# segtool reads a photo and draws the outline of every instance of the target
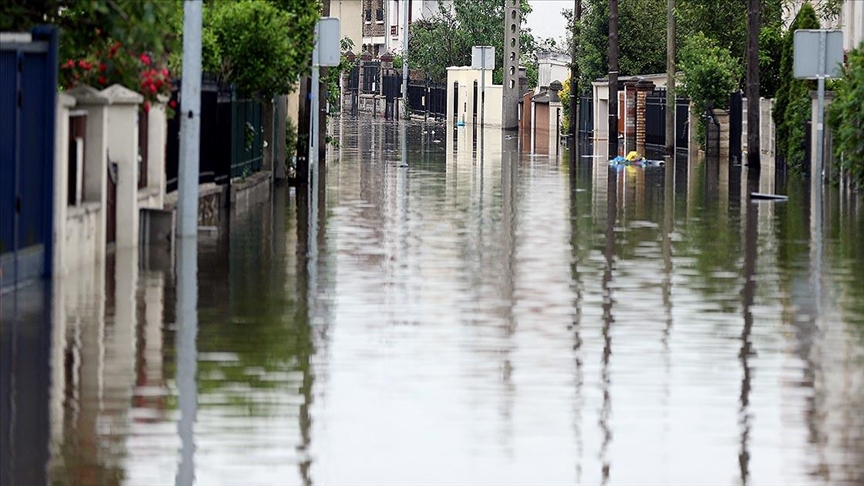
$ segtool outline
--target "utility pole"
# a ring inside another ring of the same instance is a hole
[[[760,129],[759,112],[759,41],[761,4],[760,0],[748,0],[748,31],[747,54],[747,124],[748,128],[747,139],[747,165],[752,169],[760,169],[760,142],[759,133]]]
[[[578,121],[579,95],[580,95],[579,84],[578,52],[579,30],[582,12],[582,4],[581,0],[575,0],[572,31],[570,91],[570,113],[569,118],[570,134],[575,140],[578,136],[578,129],[577,125]]]
[[[609,51],[608,55],[609,61],[609,73],[608,77],[609,83],[608,87],[609,97],[608,107],[609,111],[608,116],[608,138],[609,158],[612,159],[618,155],[618,91],[617,87],[618,83],[618,0],[609,0]]]
[[[665,149],[666,155],[674,156],[675,152],[675,115],[676,110],[675,79],[676,66],[675,63],[676,45],[675,40],[676,24],[674,11],[675,9],[675,0],[667,0],[667,78],[666,101],[666,114]]]
[[[184,72],[181,83],[181,108],[180,133],[181,137],[179,146],[180,160],[178,171],[178,185],[179,189],[178,210],[178,237],[197,237],[198,221],[198,193],[200,158],[200,136],[201,70],[202,0],[185,0],[184,6],[183,64]]]

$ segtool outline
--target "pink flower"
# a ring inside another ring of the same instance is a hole
[[[177,106],[176,100],[172,100],[174,99],[170,100],[169,105],[172,109],[175,109]]]
[[[107,78],[104,76],[100,76],[97,81],[99,82],[99,84],[103,85],[107,84]]]
[[[146,66],[150,66],[151,64],[151,60],[149,56],[147,54],[143,53],[142,53],[139,58],[140,58],[141,62],[145,64]]]
[[[143,106],[144,111],[145,113],[149,113],[150,107],[150,102],[149,100],[145,100]]]
[[[107,70],[107,68],[106,64],[102,63],[100,63],[98,67],[98,70],[103,73]]]

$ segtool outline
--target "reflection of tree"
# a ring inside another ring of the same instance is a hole
[[[741,252],[739,226],[736,215],[724,214],[717,198],[716,189],[713,193],[703,176],[697,186],[695,199],[701,201],[702,205],[700,213],[701,217],[687,220],[680,230],[682,241],[676,244],[676,254],[693,258],[692,268],[696,273],[693,278],[698,281],[689,287],[710,297],[734,294],[738,285],[738,273]],[[706,164],[702,164],[699,170],[704,173],[713,169]],[[724,308],[724,312],[732,312],[732,308]],[[727,274],[730,278],[722,278]]]

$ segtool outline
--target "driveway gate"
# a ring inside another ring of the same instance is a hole
[[[8,288],[28,280],[50,275],[52,266],[52,242],[54,167],[54,144],[57,74],[57,33],[53,28],[37,28],[30,34],[0,34],[0,286]]]

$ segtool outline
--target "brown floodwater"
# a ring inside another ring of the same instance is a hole
[[[68,484],[329,485],[790,484],[861,485],[864,481],[864,219],[859,199],[828,188],[822,204],[811,200],[809,185],[769,164],[757,176],[745,169],[681,155],[663,167],[610,167],[602,156],[607,147],[588,143],[550,155],[520,153],[516,139],[490,129],[480,138],[470,127],[336,117],[333,137],[339,141],[310,191],[276,187],[272,200],[237,208],[223,222],[199,232],[198,252],[179,242],[173,256],[164,250],[115,252],[103,263],[2,296],[0,338],[0,485]],[[786,202],[749,202],[753,191],[788,194]]]

